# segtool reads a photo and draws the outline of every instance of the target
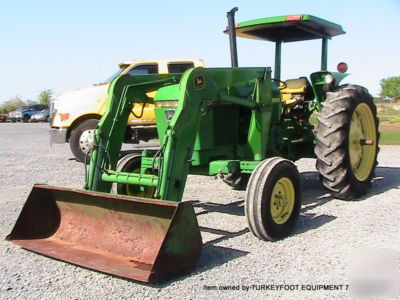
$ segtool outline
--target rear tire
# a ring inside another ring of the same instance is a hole
[[[360,86],[352,85],[345,85],[338,88],[336,91],[327,93],[327,98],[323,104],[323,108],[318,118],[317,142],[315,148],[315,153],[317,157],[317,169],[321,176],[324,186],[330,190],[334,196],[340,199],[349,200],[359,197],[365,194],[370,184],[377,162],[378,145],[379,137],[376,107],[371,96],[366,89]]]
[[[301,203],[301,186],[300,177],[296,167],[291,161],[278,157],[274,157],[263,161],[258,165],[250,177],[245,196],[245,211],[250,229],[254,235],[263,240],[275,241],[289,236],[293,230],[300,213]]]
[[[92,150],[93,146],[94,135],[94,131],[99,121],[100,120],[94,119],[87,119],[82,122],[72,129],[69,141],[71,150],[73,154],[77,160],[84,163],[87,156],[87,163],[91,162],[90,161],[90,155],[87,155],[88,152]]]
[[[123,195],[127,195],[137,197],[150,198],[154,198],[155,191],[155,187],[142,186],[125,184],[114,183],[112,188],[112,192]],[[116,172],[140,173],[141,169],[141,155],[133,153],[134,154],[129,154],[120,159],[117,165]]]

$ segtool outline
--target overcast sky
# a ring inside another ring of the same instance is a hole
[[[118,62],[131,59],[147,58],[202,57],[209,67],[225,67],[230,65],[228,36],[222,33],[227,23],[226,12],[236,5],[239,9],[236,15],[236,22],[271,16],[306,13],[317,16],[342,25],[347,34],[333,38],[329,43],[328,69],[335,70],[338,62],[348,62],[350,75],[346,81],[366,86],[374,96],[380,92],[379,80],[391,76],[400,76],[400,0],[354,0],[316,1],[312,0],[248,1],[180,1],[176,0],[160,1],[45,0],[41,1],[3,0],[0,4],[0,37],[2,42],[0,49],[0,103],[18,95],[24,100],[36,100],[39,92],[45,89],[52,89],[57,94],[102,81],[116,70]],[[320,68],[320,40],[298,43],[283,44],[282,79],[306,76]],[[238,38],[239,66],[273,66],[273,43]]]

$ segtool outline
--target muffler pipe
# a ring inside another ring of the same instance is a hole
[[[235,24],[235,20],[234,15],[235,17],[235,12],[239,9],[235,7],[228,12],[227,11],[228,24],[229,36],[230,44],[231,62],[231,66],[234,67],[238,67],[238,57],[237,52],[236,35]]]

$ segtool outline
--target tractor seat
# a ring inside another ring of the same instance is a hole
[[[309,82],[306,77],[301,77],[297,79],[290,79],[285,81],[286,87],[280,90],[281,96],[282,101],[285,106],[290,106],[296,103],[301,100],[310,100],[314,99],[314,94],[311,86]]]

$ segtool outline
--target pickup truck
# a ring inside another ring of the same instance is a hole
[[[123,74],[138,75],[153,74],[182,73],[186,70],[195,67],[204,67],[204,61],[201,59],[165,59],[143,60],[126,61],[119,64],[119,70],[102,83],[91,86],[87,88],[78,89],[61,95],[56,98],[51,105],[50,142],[55,144],[69,142],[72,153],[78,161],[85,162],[90,151],[93,145],[93,138],[94,130],[99,120],[105,111],[107,100],[107,92],[111,81],[118,76]],[[139,143],[140,140],[147,141],[157,137],[154,112],[154,105],[150,104],[145,104],[145,106],[139,105],[135,105],[128,121],[125,137],[125,143]]]

